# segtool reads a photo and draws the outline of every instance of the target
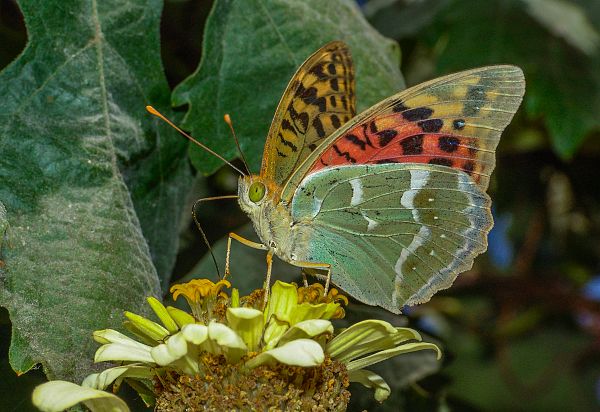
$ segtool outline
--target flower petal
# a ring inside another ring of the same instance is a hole
[[[224,354],[228,361],[235,363],[247,352],[247,346],[239,335],[232,329],[227,326],[212,320],[208,326],[208,333],[209,339],[204,344],[208,351],[214,354]]]
[[[196,323],[194,317],[188,313],[180,309],[171,306],[167,306],[166,308],[168,312],[180,328],[183,328],[184,325]]]
[[[163,340],[169,335],[169,331],[159,324],[141,316],[127,311],[126,310],[125,315],[138,329],[144,333],[150,338],[154,340],[159,341]]]
[[[391,392],[391,390],[389,386],[382,377],[375,373],[367,370],[354,370],[349,373],[349,378],[350,382],[357,382],[368,388],[372,388],[375,389],[374,397],[378,402],[382,402],[388,398]]]
[[[276,316],[271,316],[268,323],[264,329],[263,336],[264,348],[269,349],[276,347],[280,339],[285,333],[289,329],[290,325],[287,321],[281,320]]]
[[[135,347],[118,343],[104,344],[96,351],[94,359],[95,362],[111,361],[131,361],[136,362],[155,363],[150,353],[151,347],[140,344],[143,347]]]
[[[93,412],[128,412],[130,411],[126,403],[115,395],[111,393],[90,388],[83,387],[70,382],[62,381],[52,381],[43,384],[35,388],[32,395],[33,404],[43,412],[58,412],[74,406],[82,402]]]
[[[179,327],[166,308],[159,300],[153,297],[148,297],[147,301],[157,316],[166,328],[171,334],[177,333],[179,331]]]
[[[277,344],[282,345],[288,342],[298,339],[309,338],[309,339],[325,333],[333,333],[334,329],[330,321],[321,319],[313,319],[300,322],[291,327],[281,338]]]
[[[181,332],[184,337],[187,341],[187,342],[191,343],[195,345],[199,345],[203,343],[208,337],[208,329],[206,326],[199,324],[188,324],[183,326]]]
[[[424,342],[417,342],[415,343],[409,343],[398,346],[394,348],[377,352],[371,355],[348,362],[346,366],[347,366],[348,371],[358,370],[371,365],[382,361],[401,354],[430,349],[436,351],[438,360],[441,358],[441,351],[435,344]]]
[[[417,331],[407,328],[396,328],[387,322],[378,320],[366,320],[355,324],[344,330],[331,341],[327,346],[327,352],[332,357],[343,362],[347,362],[358,357],[377,351],[384,350],[398,346],[401,343],[410,340],[421,340],[421,337]]]
[[[291,317],[290,322],[292,325],[296,323],[304,320],[313,319],[331,319],[336,312],[340,305],[336,303],[320,303],[316,304],[305,302],[298,305],[294,311]]]
[[[315,341],[308,339],[297,339],[279,347],[266,351],[247,361],[246,366],[250,368],[254,368],[263,364],[278,362],[293,366],[310,367],[320,365],[324,360],[324,353],[322,347]]]
[[[93,337],[95,341],[102,344],[117,343],[122,345],[129,346],[136,348],[147,348],[148,346],[141,343],[115,330],[109,329],[99,330],[93,332]]]
[[[265,320],[267,323],[272,316],[276,316],[280,321],[284,321],[290,323],[292,314],[298,305],[298,297],[296,285],[283,282],[278,280],[273,285],[271,289],[271,296],[270,296],[267,309],[265,313]]]
[[[187,348],[188,350],[187,342],[182,333],[173,334],[165,343],[152,348],[150,352],[153,359],[158,365],[165,366],[181,358],[187,354]]]
[[[253,351],[257,350],[263,332],[264,320],[263,312],[259,310],[251,308],[238,307],[236,308],[228,308],[226,314],[228,324],[242,339],[247,346],[249,351]]]
[[[120,378],[129,377],[133,377],[141,379],[151,379],[155,374],[153,368],[139,364],[131,364],[124,366],[120,366],[107,369],[99,373],[95,373],[88,376],[82,382],[81,386],[100,390],[104,390],[116,380]]]

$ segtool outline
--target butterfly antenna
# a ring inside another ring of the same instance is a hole
[[[219,279],[222,279],[214,253],[205,233],[202,228],[200,223],[198,219],[197,220],[196,208],[199,204],[205,201],[219,200],[224,199],[234,199],[238,197],[237,195],[224,195],[226,196],[221,196],[204,198],[198,199],[194,204],[192,208],[192,213],[193,219],[198,229],[202,236],[204,242],[208,249],[210,253],[218,275]]]
[[[239,153],[246,169],[249,175],[251,174],[249,167],[240,145],[237,137],[234,130],[230,115],[229,114],[225,114],[224,116],[224,120],[228,125],[230,129],[236,144]]]
[[[175,124],[151,106],[146,106],[146,110],[153,115],[159,118],[164,121],[192,142],[208,152],[215,156],[235,170],[242,175],[245,176],[246,174],[223,157],[206,146],[198,141],[175,125]]]

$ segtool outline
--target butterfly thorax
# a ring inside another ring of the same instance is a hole
[[[290,232],[292,225],[292,218],[287,208],[282,204],[280,196],[280,191],[277,185],[268,179],[257,175],[251,176],[243,176],[239,178],[238,189],[238,201],[242,210],[250,217],[256,232],[260,238],[263,244],[267,246],[275,252],[281,258],[288,261],[293,259],[291,251],[290,236]]]

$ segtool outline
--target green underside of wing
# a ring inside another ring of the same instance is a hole
[[[442,165],[404,164],[356,165],[326,169],[308,176],[295,193],[292,203],[292,215],[295,222],[308,228],[309,236],[300,259],[331,264],[334,283],[356,298],[366,303],[380,306],[398,313],[402,307],[427,301],[436,291],[449,287],[459,273],[471,268],[474,257],[487,248],[487,234],[491,228],[490,198],[463,172]]]

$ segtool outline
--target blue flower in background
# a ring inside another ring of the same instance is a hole
[[[583,296],[588,299],[596,301],[600,301],[600,274],[595,276],[584,285],[582,292]]]
[[[508,232],[512,223],[512,214],[508,213],[501,215],[496,215],[495,210],[492,208],[492,212],[494,220],[494,226],[489,235],[488,240],[488,255],[492,264],[501,269],[506,269],[510,267],[514,258],[514,247],[509,237]]]

